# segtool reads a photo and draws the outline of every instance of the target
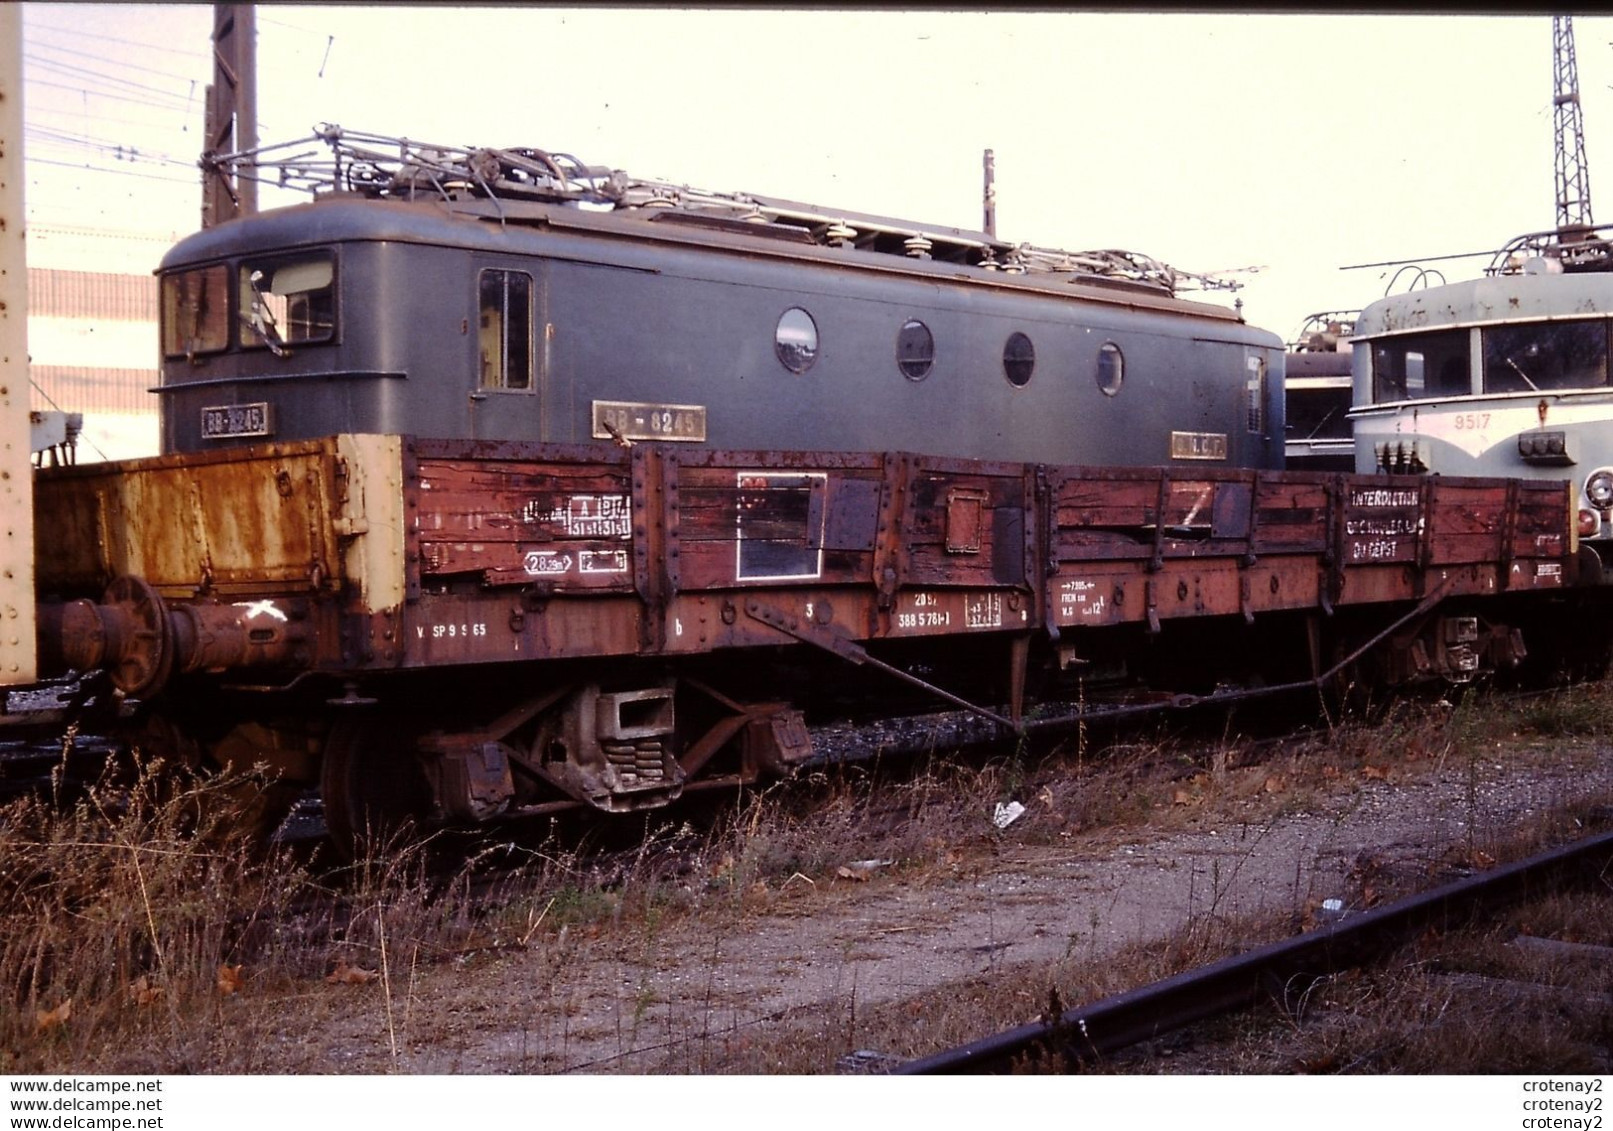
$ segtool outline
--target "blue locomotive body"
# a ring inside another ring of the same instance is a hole
[[[1187,464],[1265,468],[1282,466],[1282,342],[1224,307],[1176,298],[1168,281],[1096,270],[1082,257],[1017,248],[987,235],[842,213],[745,196],[602,206],[558,191],[521,198],[346,192],[223,224],[182,241],[162,261],[162,440],[165,453],[356,432],[521,441],[655,440],[721,449],[910,451],[943,456],[1106,465]],[[753,211],[736,219],[736,199]]]

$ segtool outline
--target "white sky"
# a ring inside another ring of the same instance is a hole
[[[1152,14],[980,11],[375,7],[262,4],[259,8],[259,126],[264,142],[303,136],[318,122],[459,145],[525,145],[573,153],[584,161],[715,190],[744,191],[958,227],[981,225],[981,150],[995,149],[999,236],[1049,247],[1134,249],[1195,272],[1261,265],[1241,293],[1249,320],[1289,338],[1311,311],[1360,306],[1384,294],[1394,270],[1339,272],[1343,264],[1478,250],[1555,223],[1550,16]],[[170,232],[193,230],[200,212],[194,160],[201,147],[203,92],[210,78],[211,5],[25,5],[24,24],[31,222]],[[1613,18],[1582,16],[1574,20],[1593,199],[1605,183],[1601,217],[1613,219]],[[1450,280],[1478,274],[1485,259],[1440,264]]]

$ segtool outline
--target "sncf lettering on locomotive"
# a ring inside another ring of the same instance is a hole
[[[1170,435],[1170,458],[1180,460],[1225,461],[1228,457],[1228,436],[1223,433],[1209,433],[1173,431]]]

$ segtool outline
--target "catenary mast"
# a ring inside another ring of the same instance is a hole
[[[1582,238],[1593,225],[1589,177],[1585,151],[1583,114],[1580,102],[1571,16],[1553,16],[1554,72],[1555,171],[1558,240],[1561,244]]]

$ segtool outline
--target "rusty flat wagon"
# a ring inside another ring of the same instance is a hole
[[[322,781],[332,831],[351,840],[376,816],[477,821],[580,804],[614,812],[662,805],[689,791],[748,782],[818,756],[814,736],[902,711],[962,714],[992,734],[1071,720],[1107,686],[1124,700],[1316,681],[1368,662],[1388,682],[1433,675],[1458,680],[1522,661],[1536,642],[1525,635],[1574,583],[1575,539],[1565,484],[1193,468],[1095,469],[879,454],[695,451],[654,444],[565,446],[344,434],[333,438],[51,470],[39,475],[41,656],[55,670],[105,670],[120,692],[142,702],[142,741],[168,755],[268,762],[290,778]]]

